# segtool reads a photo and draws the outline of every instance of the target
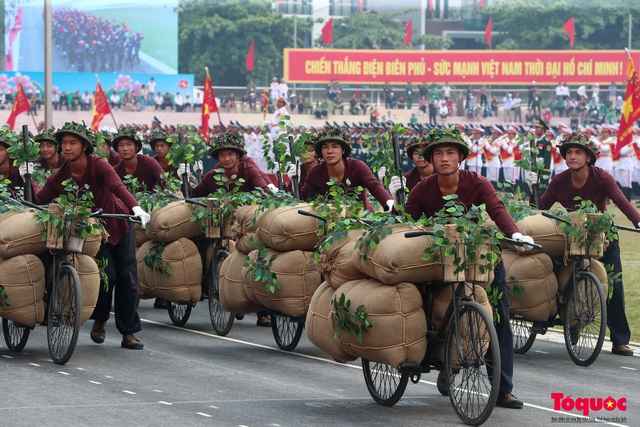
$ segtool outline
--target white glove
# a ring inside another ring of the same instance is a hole
[[[388,209],[389,213],[390,212],[393,210],[394,206],[394,201],[392,200],[387,200],[386,205]]]
[[[286,173],[290,180],[294,181],[293,180],[299,177],[299,167],[295,167],[298,165],[294,164],[288,164]]]
[[[392,176],[389,185],[389,190],[391,194],[391,195],[395,195],[397,192],[401,190],[402,186],[406,186],[406,181],[404,177],[394,176]]]
[[[637,228],[639,228],[640,230],[640,222],[639,222],[636,227]]]
[[[25,162],[19,166],[19,172],[20,176],[24,179],[27,174],[32,174],[34,170],[34,164],[30,162]]]
[[[267,186],[271,192],[275,194],[278,190],[278,189],[274,184],[270,183]]]
[[[202,173],[203,171],[203,164],[202,160],[196,160],[193,167],[195,173]]]
[[[181,177],[186,174],[188,178],[189,176],[190,178],[190,171],[187,164],[185,163],[181,163],[177,169],[177,173],[179,177]]]
[[[512,235],[511,239],[518,242],[528,243],[532,243],[533,245],[534,241],[533,238],[529,236],[523,235],[521,233],[517,232]],[[521,252],[527,251],[533,249],[533,247],[525,244],[525,245],[520,246],[520,245],[514,247],[519,251],[523,251]]]
[[[143,210],[140,206],[136,206],[132,208],[132,209],[134,216],[140,218],[142,227],[144,227],[149,223],[150,219],[150,215]]]
[[[377,172],[379,180],[382,181],[386,175],[386,169],[383,165]]]
[[[525,179],[526,182],[530,187],[538,183],[538,174],[534,172],[530,171],[527,175]]]

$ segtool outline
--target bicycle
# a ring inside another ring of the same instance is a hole
[[[427,322],[427,350],[421,363],[404,362],[396,368],[386,364],[362,359],[363,374],[367,388],[374,401],[385,406],[393,406],[401,399],[410,378],[413,384],[419,383],[422,373],[428,373],[433,369],[444,373],[444,385],[438,385],[438,391],[443,395],[448,396],[456,414],[465,424],[479,425],[485,422],[490,416],[498,398],[501,363],[498,340],[492,318],[487,312],[475,299],[475,288],[468,293],[464,275],[449,269],[457,269],[456,265],[444,262],[445,280],[425,286],[421,290]],[[434,292],[445,287],[451,287],[452,297],[438,329],[432,328],[432,315]],[[405,233],[406,239],[429,235],[433,235],[433,231],[414,231]],[[512,244],[523,245],[524,243],[503,239]],[[444,345],[444,362],[440,357]],[[526,244],[538,249],[540,245]]]
[[[75,349],[79,333],[81,316],[82,296],[80,279],[75,267],[74,253],[82,252],[84,239],[74,236],[71,224],[66,225],[67,233],[60,236],[50,220],[47,225],[47,247],[52,254],[50,279],[46,284],[45,293],[48,297],[45,310],[46,316],[47,337],[49,352],[54,363],[64,365],[69,361]],[[2,318],[3,332],[6,344],[11,351],[20,352],[26,345],[30,332],[29,328],[7,319]],[[138,218],[128,215],[103,213],[102,208],[90,214],[90,218],[114,218],[126,220],[132,222],[139,222]],[[48,210],[51,206],[43,206],[24,201],[19,201],[5,197],[0,197],[4,200],[40,210]]]
[[[579,253],[569,253],[572,271],[562,295],[558,295],[558,311],[545,322],[532,322],[519,315],[511,316],[511,326],[514,339],[514,352],[518,354],[524,354],[532,347],[537,335],[545,335],[549,327],[562,326],[565,345],[570,356],[574,363],[580,366],[588,366],[594,362],[599,355],[605,338],[607,313],[606,298],[602,285],[599,280],[591,271],[591,263],[585,265],[585,259],[592,258],[588,251],[575,251]],[[565,224],[572,223],[547,212],[542,212],[542,215]]]

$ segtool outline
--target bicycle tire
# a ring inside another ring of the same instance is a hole
[[[512,314],[510,317],[510,321],[513,337],[514,353],[519,354],[525,354],[532,346],[538,334],[531,332],[533,322],[526,320],[521,316]]]
[[[219,249],[214,252],[212,262],[209,269],[208,286],[208,298],[209,312],[212,325],[216,333],[221,336],[226,336],[230,331],[234,322],[235,314],[224,309],[219,300],[219,274],[221,263],[229,257],[229,252],[225,249]]]
[[[23,350],[28,340],[30,333],[30,328],[16,323],[11,320],[2,317],[2,324],[4,339],[9,350],[13,352],[19,352]]]
[[[594,362],[599,355],[605,338],[607,309],[604,291],[597,277],[592,272],[582,271],[577,274],[575,290],[572,284],[565,291],[565,303],[563,324],[565,343],[568,352],[574,363],[580,366],[588,366]]]
[[[170,302],[168,309],[169,316],[173,324],[177,326],[184,326],[187,322],[190,316],[192,309],[192,303],[189,302],[185,303],[176,303]]]
[[[454,410],[463,423],[470,425],[479,425],[484,423],[490,416],[495,406],[498,396],[500,379],[500,360],[498,339],[491,317],[480,304],[473,301],[463,302],[458,313],[460,331],[456,330],[455,318],[451,320],[447,333],[445,357],[445,370],[449,397]]]
[[[50,355],[55,363],[63,365],[71,358],[77,342],[80,327],[81,289],[79,277],[74,267],[67,264],[62,264],[53,284],[48,308],[47,327],[47,336]]]
[[[401,373],[395,368],[387,364],[369,361],[368,359],[362,358],[362,368],[366,386],[371,396],[376,403],[385,406],[393,406],[400,400],[406,389],[409,378],[409,373]]]
[[[271,327],[274,338],[279,348],[285,351],[292,351],[296,347],[300,340],[304,329],[304,322],[293,321],[289,316],[277,314],[279,315],[271,315]]]

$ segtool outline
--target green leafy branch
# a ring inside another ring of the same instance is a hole
[[[350,332],[354,332],[359,342],[363,341],[363,333],[367,333],[373,326],[368,319],[368,314],[365,310],[364,304],[359,306],[351,314],[351,299],[347,300],[343,292],[340,297],[334,296],[332,303],[336,313],[332,313],[332,324],[334,332],[334,338],[343,342],[342,338],[346,338]]]
[[[274,294],[277,289],[281,289],[276,274],[271,271],[272,264],[276,257],[273,253],[269,256],[269,249],[260,243],[255,239],[251,238],[251,242],[256,248],[257,253],[255,259],[252,260],[247,256],[245,260],[244,266],[248,268],[248,272],[252,275],[254,280],[258,282],[263,282],[268,292]]]
[[[173,273],[169,267],[171,262],[162,259],[163,253],[166,247],[166,243],[154,243],[149,249],[149,251],[143,256],[143,261],[146,266],[152,270],[158,271],[161,274],[167,275],[171,275]]]

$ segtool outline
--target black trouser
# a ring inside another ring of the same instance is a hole
[[[508,292],[505,277],[505,270],[504,263],[501,262],[494,267],[494,279],[491,285],[492,290],[498,288],[498,293],[502,293],[502,296],[498,302],[497,310],[500,317],[499,322],[494,324],[498,338],[501,363],[501,369],[499,395],[505,395],[511,393],[513,386],[512,377],[513,379],[513,337],[510,324]],[[492,370],[488,368],[490,376]],[[491,362],[488,366],[492,366]]]
[[[619,241],[615,239],[606,249],[600,261],[605,265],[613,265],[613,275],[620,273],[619,280],[608,285],[614,287],[612,298],[607,301],[607,322],[610,332],[610,339],[614,346],[619,345],[628,345],[630,338],[630,329],[625,311],[625,307],[624,288],[622,280],[622,268],[621,263]]]
[[[112,305],[112,297],[115,288],[114,309],[116,326],[119,332],[124,335],[135,333],[141,331],[141,323],[136,308],[137,284],[137,266],[135,242],[133,227],[130,223],[128,229],[118,244],[114,245],[107,243],[103,244],[95,258],[108,260],[106,271],[109,280],[108,291],[104,290],[104,285],[101,281],[98,300],[91,318],[101,322],[106,322],[109,318]]]

